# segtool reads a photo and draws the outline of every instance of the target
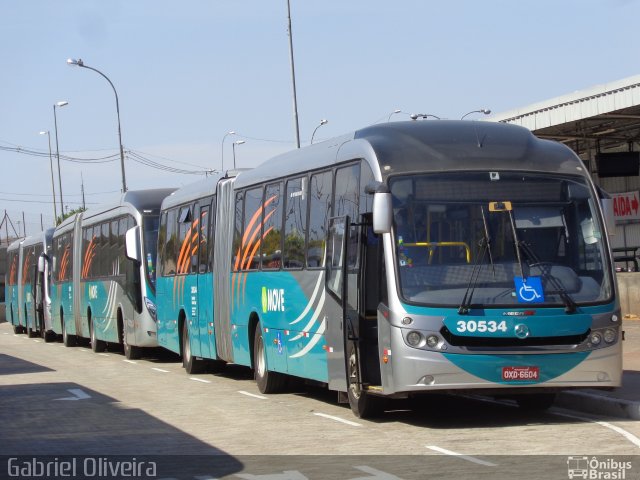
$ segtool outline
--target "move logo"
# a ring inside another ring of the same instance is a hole
[[[263,313],[272,312],[285,312],[285,293],[284,289],[269,289],[266,287],[262,287],[262,309]]]

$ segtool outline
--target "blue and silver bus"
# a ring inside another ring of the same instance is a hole
[[[136,358],[141,355],[143,347],[157,347],[157,337],[155,303],[155,266],[159,210],[161,202],[173,189],[127,191],[116,204],[100,207],[79,213],[63,222],[53,234],[53,271],[52,306],[56,328],[60,328],[65,345],[71,346],[80,338],[89,339],[92,350],[98,352],[105,350],[108,344],[122,345],[127,358]]]
[[[20,261],[20,245],[23,239],[19,239],[12,242],[7,249],[7,267],[5,277],[5,295],[6,315],[8,322],[12,324],[15,334],[26,333],[26,322],[21,322],[19,293],[20,289],[19,275],[21,262]]]
[[[254,169],[179,190],[162,208],[158,267],[160,344],[182,354],[188,370],[204,361],[231,362],[252,367],[261,393],[280,391],[289,376],[321,382],[338,393],[358,417],[372,416],[383,409],[385,400],[434,392],[468,391],[513,397],[524,408],[547,408],[558,390],[577,387],[613,387],[621,385],[621,317],[601,200],[582,161],[565,145],[536,138],[525,128],[488,122],[418,121],[374,125],[340,137],[275,157]]]
[[[55,229],[51,228],[14,242],[7,248],[7,255],[8,267],[5,281],[9,320],[13,325],[14,333],[26,333],[31,337],[40,336],[48,342],[54,340],[56,336],[52,328],[50,302],[50,260],[52,236]]]

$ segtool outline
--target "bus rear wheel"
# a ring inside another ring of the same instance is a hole
[[[359,368],[356,353],[356,347],[352,344],[350,348],[348,362],[348,382],[347,391],[350,408],[356,417],[361,418],[372,418],[378,416],[383,413],[386,402],[386,399],[372,395],[362,389],[362,384],[360,380]]]
[[[97,335],[95,329],[95,323],[92,319],[91,323],[90,334],[90,343],[92,351],[97,353],[105,351],[106,347],[106,342],[101,340],[97,339]]]
[[[202,373],[205,367],[205,363],[203,360],[195,358],[192,354],[190,346],[189,330],[186,319],[183,323],[182,348],[182,360],[183,366],[188,374],[195,374]]]
[[[262,328],[259,323],[256,327],[254,334],[254,375],[259,391],[264,394],[275,393],[282,391],[286,383],[286,377],[282,374],[275,372],[269,371],[267,363],[265,346],[262,333]]]
[[[76,345],[77,341],[75,335],[72,335],[68,334],[64,320],[64,318],[62,312],[61,313],[61,327],[62,331],[63,343],[66,347],[72,347]]]

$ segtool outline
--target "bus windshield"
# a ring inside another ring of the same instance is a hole
[[[395,252],[401,298],[410,303],[439,306],[461,306],[465,302],[477,306],[510,306],[534,303],[538,306],[571,306],[608,301],[611,295],[610,267],[605,248],[604,232],[591,189],[581,177],[502,172],[466,172],[397,176],[389,179],[393,199]]]
[[[143,218],[143,258],[142,260],[145,265],[145,272],[148,284],[150,285],[153,291],[155,291],[156,268],[157,246],[159,219],[159,215],[144,215]]]

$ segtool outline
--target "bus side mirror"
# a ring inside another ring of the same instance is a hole
[[[373,228],[375,234],[389,233],[391,230],[393,215],[392,200],[392,196],[387,185],[382,182],[373,181],[365,187],[365,193],[373,195]]]
[[[614,210],[613,199],[609,198],[600,198],[601,209],[602,211],[607,230],[609,236],[612,236],[616,234],[616,228]]]
[[[139,227],[135,226],[127,231],[125,235],[125,251],[126,257],[137,262],[141,262],[141,251],[139,237]]]
[[[392,204],[392,197],[390,193],[375,193],[373,201],[373,229],[375,234],[389,233],[391,229],[393,213]]]
[[[40,255],[38,258],[38,264],[37,268],[39,273],[45,273],[45,270],[46,260],[44,255]]]

